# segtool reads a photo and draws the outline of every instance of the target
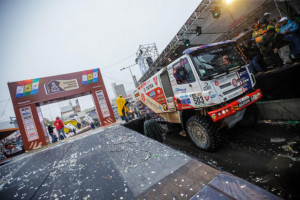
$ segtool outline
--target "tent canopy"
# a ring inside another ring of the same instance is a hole
[[[19,130],[19,129],[15,123],[13,122],[15,121],[2,121],[4,122],[0,122],[0,140],[1,140],[9,136],[18,130]]]

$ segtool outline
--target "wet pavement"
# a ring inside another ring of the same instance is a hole
[[[227,173],[218,170],[194,159],[189,156],[122,126],[118,125],[99,129],[67,139],[52,145],[27,153],[0,167],[0,199],[52,199],[56,200],[63,199],[137,199],[190,199],[197,200],[203,197],[207,199],[280,199],[272,194],[246,181]]]
[[[276,195],[286,199],[300,199],[300,160],[296,153],[291,150],[292,142],[299,141],[300,135],[300,127],[295,125],[273,125],[260,123],[255,127],[251,128],[235,127],[229,131],[222,131],[223,140],[221,146],[214,153],[202,151],[195,146],[188,138],[178,135],[167,135],[166,144],[176,149],[186,153],[201,161],[210,165],[217,169],[226,171],[246,180],[271,192]]]

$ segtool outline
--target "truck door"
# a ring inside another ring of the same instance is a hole
[[[199,83],[199,81],[195,75],[195,69],[191,66],[193,66],[187,56],[184,56],[172,63],[168,66],[168,71],[171,84],[174,94],[175,97],[178,104],[178,108],[179,110],[190,109],[200,106],[195,106],[196,102],[199,105],[204,102],[204,100],[201,93],[201,89]]]
[[[174,96],[174,95],[170,81],[167,69],[160,74],[160,78],[162,86],[163,89],[165,94],[168,108],[168,111],[171,112],[175,111],[176,109],[173,98]]]

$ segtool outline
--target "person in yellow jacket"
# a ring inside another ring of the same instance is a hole
[[[124,99],[122,95],[121,95],[117,98],[116,103],[118,108],[118,112],[119,114],[125,122],[128,122],[129,120],[127,115],[128,109],[126,100]]]

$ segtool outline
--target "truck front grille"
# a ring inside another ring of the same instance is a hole
[[[231,89],[227,91],[223,92],[223,95],[227,95],[234,92],[238,90],[242,87],[243,87],[247,85],[247,82],[244,83],[237,87]]]

